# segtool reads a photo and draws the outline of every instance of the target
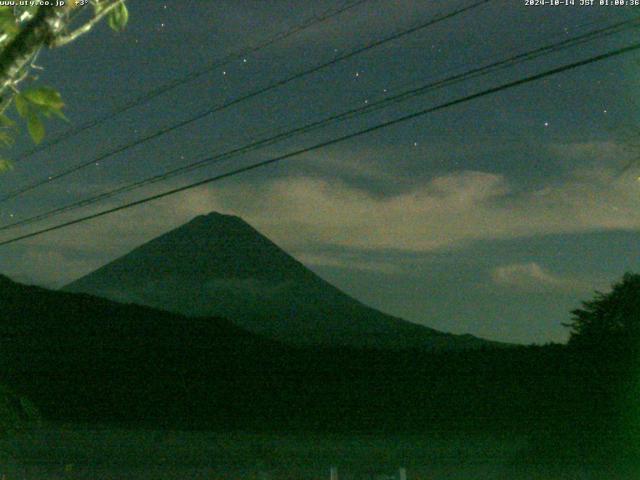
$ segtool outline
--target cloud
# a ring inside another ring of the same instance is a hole
[[[276,181],[266,186],[263,192],[244,205],[247,218],[287,244],[296,246],[309,245],[330,245],[362,249],[394,249],[414,251],[432,250],[449,244],[461,235],[457,232],[473,215],[477,205],[481,205],[507,192],[503,179],[496,175],[479,172],[462,172],[458,174],[435,178],[421,189],[386,197],[376,196],[364,190],[349,186],[339,181],[330,181],[302,177]]]
[[[580,292],[592,290],[592,283],[581,279],[558,276],[547,271],[535,262],[522,263],[499,266],[491,272],[491,277],[494,283],[500,286],[526,292]]]
[[[226,205],[240,212],[248,220],[286,246],[299,248],[305,245],[329,245],[368,250],[388,249],[421,252],[455,248],[477,240],[506,239],[541,235],[590,232],[608,230],[640,230],[640,183],[631,175],[616,179],[615,172],[593,170],[577,172],[565,180],[530,191],[519,191],[501,175],[483,172],[463,171],[438,177],[410,191],[388,196],[375,196],[364,190],[335,181],[304,177],[281,179],[265,184],[248,198],[240,198],[228,189],[224,194]]]
[[[502,175],[478,171],[459,171],[421,182],[409,190],[385,195],[376,194],[338,180],[301,176],[243,179],[191,191],[27,241],[23,244],[33,257],[7,255],[0,265],[4,271],[22,271],[34,278],[64,277],[65,281],[89,271],[164,232],[180,225],[197,215],[214,211],[239,215],[281,246],[311,264],[342,265],[366,270],[391,271],[390,266],[371,263],[361,256],[356,259],[329,254],[318,257],[317,251],[342,251],[375,252],[393,251],[421,253],[459,249],[477,240],[507,239],[554,234],[640,229],[640,183],[631,172],[617,179],[615,171],[583,169],[564,179],[533,190],[519,190]],[[22,268],[10,266],[12,261]]]

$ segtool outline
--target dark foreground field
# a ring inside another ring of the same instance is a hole
[[[337,467],[340,480],[390,480],[393,474],[397,480],[399,467],[406,468],[407,480],[479,480],[483,479],[544,480],[590,479],[636,480],[638,473],[630,466],[613,468],[590,462],[588,458],[558,457],[555,462],[538,461],[529,454],[534,446],[526,435],[511,436],[438,434],[418,435],[275,434],[227,433],[83,428],[66,426],[42,428],[1,442],[4,454],[1,478],[45,480],[52,479],[162,479],[173,480],[226,478],[255,480],[302,479],[330,479],[330,466]]]
[[[410,479],[581,479],[637,480],[640,466],[640,353],[637,329],[619,330],[620,318],[637,319],[640,308],[640,279],[630,278],[634,288],[629,300],[621,303],[632,312],[614,310],[614,334],[593,336],[567,345],[526,346],[497,346],[459,351],[292,347],[253,335],[220,318],[188,318],[139,306],[118,304],[86,295],[53,292],[8,282],[0,291],[0,383],[20,397],[5,394],[6,399],[27,398],[34,409],[26,409],[21,401],[5,401],[5,410],[24,420],[43,419],[49,427],[0,437],[4,454],[0,479],[17,479],[256,478],[260,480],[328,478],[331,465],[337,467],[342,480],[386,480],[402,466]],[[25,422],[5,422],[9,430]]]

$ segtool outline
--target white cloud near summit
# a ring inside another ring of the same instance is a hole
[[[105,261],[105,256],[116,257],[162,233],[190,220],[193,216],[214,211],[239,215],[276,243],[302,257],[306,254],[316,264],[322,264],[322,258],[311,256],[320,247],[337,247],[364,251],[387,250],[421,252],[458,248],[477,240],[506,239],[551,234],[640,229],[640,182],[630,173],[618,179],[613,171],[582,170],[563,180],[529,191],[518,189],[502,175],[477,171],[464,171],[438,176],[409,190],[387,196],[377,195],[337,180],[300,176],[265,180],[256,185],[235,181],[189,192],[30,240],[27,244],[32,255],[40,248],[50,257],[53,249],[82,252],[82,266],[76,262],[70,270],[60,263],[34,267],[35,273],[25,272],[35,278],[44,275],[48,268],[56,268],[47,277],[60,278],[60,269],[64,269],[65,276],[74,277],[92,270]],[[528,266],[530,276],[541,278],[540,273]]]
[[[407,192],[387,197],[376,196],[342,183],[301,177],[279,180],[268,183],[248,198],[235,197],[232,190],[225,189],[225,205],[240,212],[249,221],[281,243],[298,247],[308,244],[330,245],[372,250],[389,249],[419,252],[456,247],[475,240],[505,239],[549,234],[589,232],[607,230],[640,230],[640,183],[630,175],[616,179],[612,172],[580,171],[567,180],[531,191],[517,191],[503,176],[484,172],[465,171],[435,178],[425,185]]]

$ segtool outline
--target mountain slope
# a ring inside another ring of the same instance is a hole
[[[191,318],[146,307],[118,303],[85,294],[74,294],[18,284],[0,276],[0,383],[33,401],[45,420],[138,426],[256,431],[316,431],[367,432],[422,431],[447,428],[491,428],[501,424],[528,429],[541,418],[557,421],[573,409],[584,390],[578,382],[571,387],[573,363],[559,347],[500,348],[433,353],[420,349],[400,351],[390,350],[293,348],[250,334],[219,318]],[[592,363],[574,378],[590,378]],[[578,394],[566,399],[560,394],[565,390]]]
[[[294,352],[287,347],[244,331],[222,318],[190,318],[146,307],[122,304],[84,294],[75,294],[22,285],[0,276],[0,380],[33,400],[47,418],[59,420],[144,422],[153,424],[192,422],[205,418],[211,425],[260,424],[266,415],[264,411],[280,392],[287,389],[286,379],[282,381],[279,375],[286,377]],[[265,401],[257,403],[253,394],[260,391]],[[267,377],[274,385],[264,384]]]
[[[387,315],[364,305],[320,278],[238,217],[212,213],[194,220],[147,243],[65,287],[67,291],[89,293],[122,302],[137,303],[188,315],[222,316],[251,331],[271,338],[302,345],[353,346],[400,348],[423,346],[438,349],[475,347],[485,342],[468,335],[460,336],[449,335]]]

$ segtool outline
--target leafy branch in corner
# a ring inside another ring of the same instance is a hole
[[[13,144],[19,125],[9,114],[10,106],[14,105],[19,118],[26,124],[27,131],[36,144],[41,142],[45,135],[45,127],[43,119],[56,118],[67,120],[63,112],[64,103],[59,92],[52,87],[33,85],[39,78],[32,72],[43,69],[35,63],[39,53],[43,48],[56,49],[73,42],[90,31],[103,20],[116,32],[123,32],[128,22],[129,14],[124,0],[101,0],[83,1],[69,0],[65,6],[0,6],[0,143],[6,148]],[[0,172],[12,169],[11,162],[0,157]]]

